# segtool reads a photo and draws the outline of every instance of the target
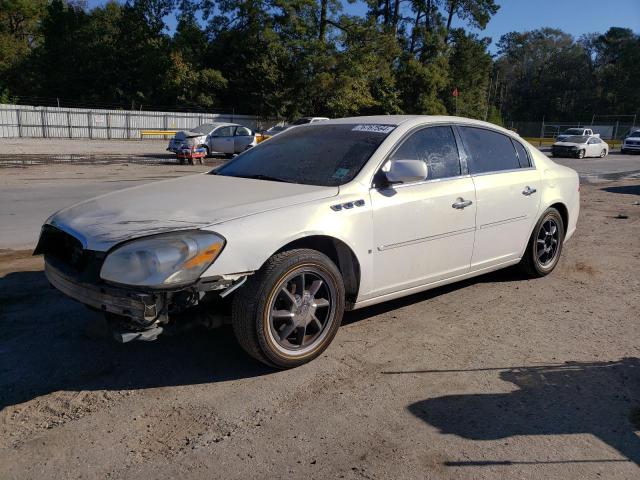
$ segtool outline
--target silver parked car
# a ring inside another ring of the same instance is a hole
[[[250,129],[239,124],[227,123],[211,123],[201,125],[189,131],[179,131],[169,143],[167,150],[176,153],[186,148],[197,147],[205,148],[208,156],[213,153],[222,153],[227,155],[231,155],[242,152],[256,145],[256,140],[255,133]]]

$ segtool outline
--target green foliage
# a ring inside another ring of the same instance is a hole
[[[604,34],[590,34],[577,41],[559,30],[545,29],[504,35],[498,43],[498,54],[494,60],[488,52],[489,40],[467,30],[482,30],[499,8],[495,0],[366,0],[368,12],[360,17],[343,13],[343,0],[111,0],[89,10],[85,2],[69,0],[0,0],[0,102],[22,97],[61,98],[70,103],[97,102],[131,106],[219,109],[290,118],[305,115],[341,116],[371,114],[452,114],[485,119],[501,125],[504,120],[583,118],[599,111],[613,114],[634,113],[640,109],[640,70],[640,37],[628,29],[612,28]],[[176,30],[170,33],[163,20],[171,13],[177,16]],[[451,94],[455,88],[460,93],[456,100]]]

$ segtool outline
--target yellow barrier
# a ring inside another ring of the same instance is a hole
[[[175,135],[177,132],[177,130],[141,130],[140,132],[141,136],[151,136],[158,135],[162,136],[169,135]]]

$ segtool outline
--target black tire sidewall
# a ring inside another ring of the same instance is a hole
[[[253,289],[254,306],[244,313],[253,317],[242,319],[246,322],[250,322],[251,333],[263,358],[258,359],[278,368],[292,368],[309,362],[324,352],[335,336],[341,323],[345,305],[345,296],[343,280],[339,270],[327,256],[315,250],[297,249],[276,255],[269,260],[246,287]],[[287,355],[276,348],[269,334],[270,324],[270,318],[269,306],[273,297],[277,292],[276,288],[282,280],[295,271],[305,267],[311,267],[320,271],[326,279],[332,282],[335,293],[335,310],[332,324],[328,327],[328,331],[319,343],[311,350],[302,355],[291,354]],[[245,301],[242,296],[238,296],[234,301]],[[236,309],[234,305],[234,324]]]

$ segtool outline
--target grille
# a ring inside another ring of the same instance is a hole
[[[83,281],[95,281],[99,280],[99,272],[105,257],[104,253],[84,249],[80,241],[71,235],[55,227],[48,225],[44,225],[37,245],[34,254],[44,254],[46,258],[50,257],[54,258],[63,264],[66,270],[71,270],[72,272],[81,276]]]

